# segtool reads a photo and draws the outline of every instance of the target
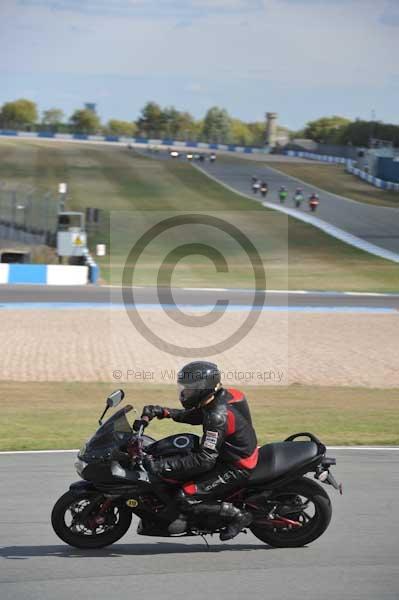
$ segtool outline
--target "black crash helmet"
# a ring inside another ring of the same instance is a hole
[[[180,400],[184,408],[188,409],[198,407],[201,401],[212,395],[221,380],[221,374],[219,369],[216,364],[205,361],[195,361],[187,364],[178,372],[177,381],[180,391]]]

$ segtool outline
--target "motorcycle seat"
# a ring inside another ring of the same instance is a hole
[[[251,474],[248,480],[248,485],[255,485],[266,482],[270,482],[310,461],[318,455],[318,446],[315,442],[290,441],[288,442],[282,442],[267,444],[263,446],[259,449],[259,457],[257,465]]]

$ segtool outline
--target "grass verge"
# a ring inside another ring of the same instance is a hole
[[[154,211],[184,211],[219,212],[222,218],[232,219],[232,215],[238,215],[237,225],[254,243],[266,267],[267,287],[273,289],[345,290],[360,291],[392,292],[399,290],[399,274],[395,264],[358,250],[331,237],[311,226],[262,207],[257,203],[231,192],[200,173],[185,162],[168,160],[160,161],[141,156],[123,147],[28,140],[0,140],[0,181],[6,181],[8,185],[33,186],[37,189],[56,191],[58,182],[67,180],[69,189],[67,207],[74,210],[82,210],[88,206],[102,209],[104,217],[100,229],[90,236],[91,249],[99,242],[110,243],[109,220],[112,211],[111,255],[99,260],[103,281],[117,285],[121,280],[121,274],[136,231],[140,235],[154,219]],[[218,247],[229,261],[229,271],[224,270],[222,263],[218,272],[209,258],[188,257],[178,262],[173,272],[173,285],[192,287],[253,287],[253,275],[242,250],[218,239]],[[156,285],[160,263],[171,247],[197,239],[194,232],[191,239],[165,237],[140,261],[134,282],[139,285]],[[215,238],[211,238],[198,240],[215,247]]]
[[[320,437],[326,444],[352,445],[399,445],[399,398],[397,389],[378,389],[335,387],[313,387],[293,385],[289,387],[243,387],[249,400],[259,443],[282,440],[294,432],[311,431]],[[107,383],[32,383],[0,382],[2,417],[0,424],[0,450],[77,449],[94,432],[107,395],[114,385]],[[127,396],[125,401],[133,404],[138,411],[146,404],[154,403],[177,407],[175,386],[139,385],[123,385]],[[155,421],[151,425],[149,433],[155,437],[183,431],[200,432],[200,429],[167,421]]]
[[[346,172],[343,165],[314,163],[310,161],[302,163],[277,161],[266,165],[296,178],[332,193],[364,203],[399,208],[399,193],[375,187]]]

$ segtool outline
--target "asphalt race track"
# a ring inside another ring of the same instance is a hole
[[[56,286],[34,285],[4,285],[0,285],[0,309],[12,304],[20,306],[31,303],[62,304],[87,303],[91,306],[109,304],[122,304],[123,300],[120,288],[90,285],[84,286]],[[365,293],[354,294],[327,292],[292,292],[288,294],[284,292],[266,292],[265,306],[298,307],[350,307],[358,309],[365,308],[380,308],[399,309],[399,294],[379,294]],[[175,302],[180,305],[201,306],[214,305],[218,299],[226,299],[234,306],[247,306],[252,304],[254,294],[253,290],[244,290],[192,289],[176,288],[172,290]],[[153,287],[136,287],[134,291],[134,301],[138,304],[159,305],[160,301],[157,288]]]
[[[329,223],[371,243],[394,252],[399,252],[399,208],[381,207],[351,200],[323,191],[318,191],[320,199],[320,205],[314,215]],[[243,193],[252,195],[251,182],[251,177],[254,176],[268,183],[269,189],[267,196],[264,200],[278,204],[277,192],[280,186],[285,186],[289,193],[285,205],[294,209],[292,199],[295,188],[300,187],[304,192],[306,198],[316,189],[310,185],[303,183],[283,173],[254,162],[247,162],[225,158],[212,164],[208,162],[201,163],[201,169],[205,171],[222,182]],[[300,212],[308,211],[307,202],[304,202]],[[254,198],[262,200],[258,193]]]
[[[292,549],[273,549],[264,545],[251,534],[241,534],[236,540],[223,544],[215,537],[208,552],[201,538],[176,539],[140,537],[135,534],[135,525],[119,543],[107,549],[87,552],[66,546],[54,535],[49,520],[52,506],[71,481],[78,479],[73,468],[74,453],[0,455],[2,490],[0,502],[1,537],[0,544],[0,600],[68,600],[78,598],[102,600],[145,597],[150,599],[201,600],[212,598],[223,600],[244,600],[252,597],[285,600],[296,598],[312,600],[397,600],[399,596],[399,514],[397,503],[399,492],[399,450],[379,450],[330,450],[329,455],[337,457],[338,464],[334,471],[338,480],[343,482],[345,494],[341,497],[328,486],[333,505],[333,518],[327,533],[308,547]]]

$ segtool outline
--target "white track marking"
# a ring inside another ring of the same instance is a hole
[[[279,294],[284,295],[307,294],[319,296],[345,296],[386,297],[390,297],[394,298],[399,297],[399,293],[364,292],[348,291],[337,290],[335,291],[303,290],[284,290],[264,289],[257,292],[264,292],[268,294]],[[229,288],[195,287],[186,287],[182,288],[172,288],[172,291],[180,292],[181,291],[210,292],[220,291],[224,292],[245,293],[250,293],[256,291],[252,288]],[[155,290],[158,289],[153,286],[131,286],[132,289]],[[121,286],[115,285],[103,285],[101,289],[109,288],[118,289],[122,289]]]

